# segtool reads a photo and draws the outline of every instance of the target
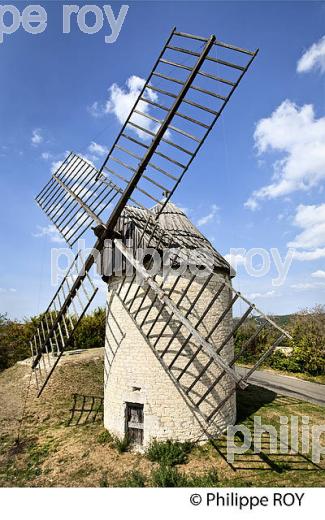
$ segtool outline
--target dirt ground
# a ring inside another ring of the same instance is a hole
[[[103,427],[101,413],[97,414],[93,423],[94,414],[87,412],[71,422],[72,394],[76,393],[87,396],[97,396],[99,403],[103,393],[103,354],[100,348],[74,355],[64,356],[40,399],[36,399],[36,388],[32,382],[27,400],[23,421],[20,425],[30,374],[30,361],[26,360],[0,373],[0,487],[78,487],[125,486],[134,471],[141,473],[147,486],[152,485],[151,474],[159,465],[149,461],[146,455],[130,451],[119,453],[117,447],[107,436]],[[325,486],[325,468],[324,459],[318,466],[311,462],[310,455],[292,454],[276,456],[270,454],[268,441],[263,439],[262,450],[259,454],[250,452],[236,458],[232,465],[225,459],[226,437],[192,449],[186,464],[177,467],[182,474],[200,476],[212,470],[218,473],[219,486]],[[292,399],[277,396],[271,392],[251,387],[239,397],[239,420],[249,426],[256,411],[272,424],[280,415],[293,414],[300,416],[308,414],[314,424],[321,424],[325,418],[324,408]],[[20,443],[15,442],[20,428]]]

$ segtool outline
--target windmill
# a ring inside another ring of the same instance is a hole
[[[127,433],[135,443],[146,445],[153,438],[204,439],[223,430],[236,419],[236,388],[246,388],[248,379],[288,334],[232,287],[230,266],[188,219],[170,200],[189,167],[254,59],[257,53],[219,41],[214,35],[207,38],[180,32],[173,28],[130,113],[99,170],[75,152],[69,154],[36,199],[71,248],[91,226],[96,236],[96,242],[87,258],[78,252],[42,318],[31,345],[33,359],[32,365],[39,396],[45,388],[63,353],[71,344],[76,328],[96,295],[97,289],[92,279],[92,271],[96,265],[108,286],[105,355],[104,425],[119,437]],[[265,327],[273,327],[274,339],[260,355],[258,360],[244,377],[236,374],[235,363],[243,351],[254,343]],[[254,316],[259,316],[257,329],[242,344],[239,352],[234,353],[234,337],[244,323]],[[240,318],[232,319],[232,312],[239,301],[245,309]],[[138,250],[145,250],[144,256],[139,258]],[[157,258],[160,266],[153,270]]]

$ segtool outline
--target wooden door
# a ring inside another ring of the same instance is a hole
[[[144,421],[143,404],[133,403],[126,403],[126,434],[132,444],[143,445],[143,435]]]

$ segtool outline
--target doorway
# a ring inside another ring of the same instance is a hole
[[[126,434],[131,444],[143,445],[144,412],[143,410],[144,406],[145,405],[136,403],[126,403]]]

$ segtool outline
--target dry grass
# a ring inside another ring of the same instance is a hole
[[[145,456],[135,452],[118,453],[112,441],[105,431],[100,421],[80,426],[67,426],[70,415],[71,393],[102,396],[103,388],[103,358],[99,349],[76,356],[66,357],[62,361],[40,399],[33,398],[33,389],[27,402],[26,415],[22,428],[20,445],[15,444],[19,422],[22,412],[22,404],[29,378],[29,365],[18,364],[0,374],[0,486],[67,487],[89,487],[127,485],[152,485],[151,475],[158,465],[149,461]],[[226,439],[220,439],[212,443],[195,447],[190,454],[187,463],[178,467],[178,471],[189,477],[206,475],[210,471],[217,471],[220,486],[325,486],[325,471],[315,467],[301,456],[281,456],[277,458],[268,454],[267,440],[263,445],[263,455],[251,453],[238,457],[232,467],[224,460]],[[277,397],[272,392],[258,390],[252,387],[240,396],[239,412],[241,421],[250,424],[252,415],[257,412],[266,421],[276,424],[279,415],[293,414],[298,415],[310,415],[314,424],[324,422],[324,408],[287,398]]]

